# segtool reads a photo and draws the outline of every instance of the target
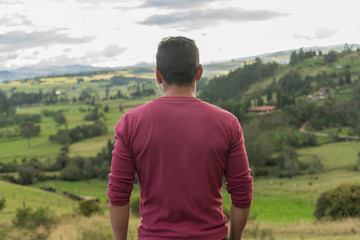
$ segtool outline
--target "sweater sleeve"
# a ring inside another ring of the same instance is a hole
[[[132,190],[134,186],[135,178],[135,167],[133,155],[130,146],[130,141],[128,131],[126,115],[125,113],[115,128],[115,141],[112,160],[111,165],[111,173],[109,174],[109,178],[107,194],[109,198],[109,201],[112,205],[121,206],[125,205],[129,203]]]
[[[252,192],[253,188],[253,179],[251,175],[248,160],[244,143],[244,139],[242,130],[240,125],[237,119],[234,124],[234,128],[226,165],[225,175],[226,179],[226,187],[227,191],[231,194],[232,203],[235,207],[240,208],[246,208],[250,206],[252,201],[253,196]]]

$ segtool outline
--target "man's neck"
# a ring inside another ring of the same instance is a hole
[[[164,87],[163,96],[166,97],[191,97],[195,98],[196,96],[196,87],[194,86],[184,86],[170,85],[172,86],[168,86]]]

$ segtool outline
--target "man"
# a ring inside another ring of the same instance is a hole
[[[110,216],[115,240],[126,240],[129,216],[129,200],[137,172],[141,199],[140,203],[141,223],[138,229],[139,240],[172,239],[203,240],[217,240],[226,239],[228,232],[226,224],[227,220],[222,211],[222,196],[221,192],[224,174],[227,182],[226,187],[232,198],[230,234],[229,240],[239,240],[248,219],[252,197],[252,181],[241,128],[237,118],[227,111],[202,101],[195,97],[196,83],[202,76],[203,69],[199,62],[199,53],[194,41],[184,37],[169,37],[162,40],[158,45],[156,75],[157,82],[163,86],[163,96],[125,113],[115,128],[115,143],[108,187],[108,193],[110,204]]]

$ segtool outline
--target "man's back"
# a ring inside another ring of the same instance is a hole
[[[115,135],[116,141],[109,184],[109,194],[110,202],[115,205],[121,205],[126,204],[131,193],[135,170],[139,180],[141,199],[140,208],[142,220],[139,230],[139,239],[211,239],[218,240],[227,237],[226,217],[222,214],[222,198],[221,191],[223,175],[226,174],[227,188],[232,196],[232,203],[235,207],[242,208],[250,207],[252,196],[252,180],[247,160],[241,128],[236,118],[227,111],[192,97],[160,97],[125,114],[115,129]]]

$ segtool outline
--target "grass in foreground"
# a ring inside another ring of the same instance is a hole
[[[257,220],[248,222],[243,235],[244,240],[262,239],[289,240],[297,240],[301,239],[314,240],[336,240],[352,240],[359,239],[360,235],[360,219],[346,219],[341,221],[326,221],[302,222],[283,224],[259,221]],[[49,239],[60,239],[60,235],[63,240],[80,239],[84,231],[93,231],[108,236],[112,234],[108,211],[106,211],[101,215],[95,215],[89,218],[78,216],[68,216],[64,217],[58,227],[52,231]],[[128,240],[137,240],[137,227],[140,223],[140,218],[138,217],[131,216],[129,223]]]

